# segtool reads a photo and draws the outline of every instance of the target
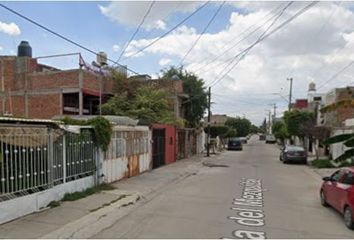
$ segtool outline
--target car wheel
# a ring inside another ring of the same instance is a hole
[[[284,158],[282,162],[284,163],[282,164],[287,164],[287,162]]]
[[[352,211],[349,206],[347,206],[344,211],[344,221],[346,226],[350,229],[354,229],[354,223],[352,213]]]
[[[303,163],[305,165],[307,165],[307,160],[304,160]]]
[[[323,190],[320,191],[320,196],[321,204],[322,206],[327,207],[329,206],[326,200],[326,198]]]

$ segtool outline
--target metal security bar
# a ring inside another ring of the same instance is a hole
[[[24,195],[44,190],[50,188],[55,185],[60,184],[93,174],[95,170],[96,154],[96,148],[94,145],[91,132],[87,131],[80,134],[70,134],[58,135],[51,132],[43,134],[16,134],[0,135],[0,201],[2,201]]]
[[[66,140],[66,181],[71,181],[85,176],[92,175],[95,169],[95,162],[96,148],[93,141],[92,136],[90,132],[87,131],[80,134],[68,134],[65,136]]]

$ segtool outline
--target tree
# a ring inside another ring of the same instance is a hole
[[[260,130],[262,133],[266,133],[267,125],[267,123],[266,118],[265,118],[261,126],[260,125]]]
[[[251,133],[257,133],[261,131],[260,128],[252,124],[250,130]]]
[[[282,121],[275,121],[272,127],[272,131],[274,135],[277,139],[279,139],[283,142],[287,137],[288,135],[286,126],[284,122]]]
[[[149,86],[143,86],[136,89],[134,94],[132,94],[132,97],[128,98],[127,91],[115,96],[108,100],[108,102],[102,105],[102,113],[109,115],[115,115],[126,116],[138,119],[148,124],[153,123],[179,124],[174,117],[173,111],[169,109],[169,100],[167,94],[164,90]]]
[[[226,133],[225,138],[233,138],[237,136],[237,132],[236,129],[230,128],[229,127],[229,131]]]
[[[306,137],[305,125],[307,125],[314,121],[314,116],[312,112],[294,110],[296,111],[286,111],[283,118],[286,125],[286,129],[289,135],[292,136],[296,136],[302,139],[305,135]]]
[[[125,116],[127,113],[131,108],[131,103],[128,99],[127,94],[128,93],[124,92],[122,94],[114,96],[108,100],[108,102],[102,105],[101,110],[103,115],[110,115]]]
[[[143,120],[144,122],[153,123],[170,123],[170,124],[175,122],[173,112],[170,110],[168,101],[167,94],[164,90],[155,88],[153,87],[146,86],[140,87],[137,91],[136,96],[133,100],[131,104],[131,109],[127,113],[131,116],[135,118]]]
[[[210,134],[212,138],[215,138],[219,136],[219,137],[223,137],[229,132],[230,128],[226,126],[210,126]],[[204,128],[204,131],[207,133],[208,132],[208,128]]]
[[[184,102],[186,125],[188,127],[197,127],[200,125],[200,121],[203,117],[205,111],[208,105],[207,98],[207,93],[205,88],[203,79],[201,79],[196,75],[183,69],[183,67],[176,67],[172,66],[168,69],[161,70],[162,75],[161,78],[171,78],[174,76],[178,76],[183,82],[183,87],[184,93],[189,94],[189,99]]]
[[[228,118],[226,122],[225,121],[225,125],[229,126],[232,128],[236,129],[237,135],[237,137],[243,137],[247,136],[250,132],[251,126],[252,125],[250,121],[249,120],[245,118],[241,118],[237,117],[238,118]]]

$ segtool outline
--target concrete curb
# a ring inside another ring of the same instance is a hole
[[[41,239],[47,239],[80,238],[89,238],[93,236],[99,232],[113,224],[118,219],[124,216],[124,211],[120,211],[118,210],[124,207],[133,204],[140,199],[140,194],[136,193],[133,193],[113,203],[108,206],[105,206],[93,212],[65,225],[60,228],[41,237]]]
[[[304,171],[316,180],[320,182],[322,182],[322,177],[318,172],[314,171],[315,170],[308,167],[307,166],[304,170]]]

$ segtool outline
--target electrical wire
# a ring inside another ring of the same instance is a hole
[[[323,87],[330,82],[334,80],[343,72],[347,69],[354,64],[354,60],[352,61],[340,70],[337,72],[330,78],[318,87],[317,90],[318,90]]]
[[[244,50],[239,54],[238,55],[245,53],[246,53],[252,48],[256,45],[276,32],[283,27],[291,22],[299,16],[318,3],[318,1],[313,1],[305,7],[299,11],[291,17],[286,20],[271,31],[265,35],[260,39],[256,42]],[[214,86],[224,78],[240,61],[238,61],[228,70],[226,74],[225,74],[220,78],[211,85]]]
[[[155,28],[153,29],[145,34],[145,35],[140,38],[145,39],[149,37],[150,35],[157,29]],[[164,22],[166,22],[168,18],[172,15],[173,12],[174,14],[174,11],[172,11],[166,15],[161,21]],[[186,2],[180,1],[179,1],[177,5],[173,8],[176,9],[178,9],[181,5],[185,3]]]
[[[132,40],[133,40],[140,29],[141,27],[144,23],[151,10],[155,3],[155,1],[152,1],[150,5],[142,19],[140,23],[131,37],[125,46],[122,50],[122,52],[121,52],[117,61],[118,62],[119,62],[121,58],[125,52],[125,51],[130,44]]]
[[[213,15],[196,40],[186,53],[182,58],[179,64],[180,66],[184,62],[187,57],[197,44],[203,35],[209,27],[216,17],[219,12],[226,2],[227,1],[223,1]]]
[[[234,57],[223,69],[220,73],[220,75],[223,71],[227,71],[225,73],[221,75],[221,77],[217,79],[209,85],[212,86],[210,87],[214,86],[224,78],[243,58],[247,55],[250,50],[260,42],[262,41],[264,36],[266,36],[267,33],[270,29],[277,21],[283,14],[287,8],[291,6],[293,2],[289,2],[276,17],[266,29],[258,38],[256,41],[247,48],[238,54],[234,56]],[[236,63],[232,66],[231,66],[233,63],[238,57],[240,57]],[[230,66],[232,67],[228,70],[225,70]]]
[[[123,61],[128,59],[142,52],[154,44],[159,41],[166,36],[172,32],[176,29],[193,16],[205,7],[210,1],[208,1],[198,8],[184,19],[169,30],[148,44],[144,47],[129,55],[124,58],[123,57]]]
[[[92,50],[66,37],[61,34],[60,34],[37,22],[10,8],[1,3],[0,2],[0,7],[1,7],[26,20],[52,34],[76,46],[91,53],[95,55],[98,55],[99,53]],[[131,69],[126,66],[124,66],[115,61],[108,58],[107,59],[107,60],[118,65],[119,66],[123,68],[125,68],[129,71],[135,74],[139,74],[139,73]]]
[[[209,65],[213,63],[218,59],[223,56],[232,49],[239,45],[239,43],[240,43],[246,39],[254,33],[260,29],[269,21],[273,19],[276,15],[273,15],[268,19],[261,25],[256,28],[252,31],[242,38],[239,36],[234,37],[233,39],[224,46],[222,48],[227,50],[224,51],[212,59],[209,57],[203,60],[211,59],[211,61],[209,61],[205,64],[195,70],[194,71],[194,72],[198,72],[203,69]],[[276,8],[271,11],[262,18],[261,17],[260,21],[264,19],[273,14],[273,12],[276,12],[282,5],[283,4],[279,4]],[[254,27],[259,23],[257,23],[250,26],[239,34],[242,35],[244,34],[252,28]],[[226,49],[226,48],[226,46],[229,46],[232,42],[233,44],[234,45]],[[235,43],[233,42],[237,39],[241,39]]]

